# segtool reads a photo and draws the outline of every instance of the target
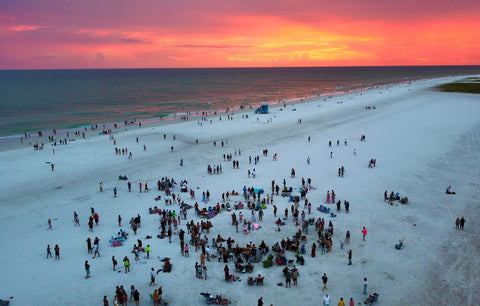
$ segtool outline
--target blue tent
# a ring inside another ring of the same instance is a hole
[[[261,104],[261,106],[255,110],[255,113],[258,114],[258,113],[263,114],[268,114],[268,104],[264,103],[265,104]]]

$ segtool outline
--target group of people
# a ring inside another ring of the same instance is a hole
[[[458,229],[462,230],[464,229],[465,219],[463,216],[460,218],[457,217],[455,223],[455,228]]]
[[[234,246],[234,240],[229,237],[226,241],[219,235],[209,243],[209,239],[204,233],[208,234],[211,224],[209,220],[195,223],[192,221],[187,223],[187,230],[191,237],[190,241],[185,241],[183,228],[178,234],[180,241],[180,253],[189,258],[189,245],[194,246],[196,252],[200,251],[201,262],[195,265],[196,276],[200,279],[207,279],[207,269],[204,260],[210,260],[212,249],[216,251],[215,257],[227,264],[232,260],[236,261],[235,267],[242,271],[253,270],[253,262],[260,256],[268,254],[269,248],[264,241],[257,247],[255,243],[250,242],[244,247]],[[316,222],[306,219],[305,210],[300,213],[298,201],[293,203],[292,208],[293,226],[302,225],[293,239],[287,238],[282,240],[279,254],[285,256],[285,249],[295,252],[295,257],[300,264],[304,264],[305,244],[300,244],[304,235],[308,234],[308,225],[314,223],[319,236],[318,243],[323,253],[331,251],[333,243],[332,238],[334,228],[331,219],[326,227],[326,222],[322,217]],[[175,210],[169,211],[156,207],[149,212],[159,214],[161,232],[169,233],[165,235],[172,242],[172,226],[180,224],[180,216],[177,221]],[[244,197],[249,201],[253,197],[253,203],[271,204],[275,187],[278,195],[278,186],[272,180],[272,196],[268,195],[261,200],[262,191],[244,187]],[[293,270],[285,266],[283,270],[285,278],[285,287],[290,288],[292,279],[294,286],[297,285],[298,270],[294,264]],[[260,222],[263,215],[262,205],[258,210],[252,208],[251,213],[253,220],[246,221],[240,211],[240,224],[243,220],[244,226],[253,225],[256,220],[256,211]],[[301,196],[305,201],[305,206],[311,214],[311,204],[306,198],[308,190],[306,186],[311,187],[311,179],[306,180],[302,177],[302,191]],[[159,190],[170,190],[174,188],[173,181],[162,179],[158,184]],[[161,298],[161,287],[153,292],[152,298],[155,305],[159,305]],[[239,277],[229,273],[231,272],[226,264],[225,269],[225,280],[231,280]],[[124,301],[126,293],[121,290],[114,295],[117,302]],[[335,203],[335,191],[327,192],[327,203]],[[145,250],[139,245],[134,245],[132,253],[136,254],[134,259],[138,260],[138,252]],[[123,261],[126,274],[130,271],[130,261],[126,255]],[[230,201],[230,195],[239,193],[227,192],[222,194],[222,202]],[[131,226],[140,226],[139,217],[137,222],[136,217],[132,218]],[[208,190],[203,195],[203,201],[207,202],[211,196]],[[90,266],[86,260],[85,265],[88,278],[90,275]],[[238,226],[238,219],[232,216],[232,225]],[[151,277],[152,281],[151,285],[155,285],[155,278],[152,267]],[[312,247],[312,257],[315,257],[315,242]],[[295,178],[295,171],[292,167],[291,178]],[[284,220],[288,220],[288,210],[287,208]],[[139,189],[142,193],[142,187],[147,185],[140,184]],[[94,213],[91,217],[98,223]],[[113,256],[111,261],[115,260],[114,270],[117,262]],[[255,163],[258,163],[259,157],[255,157]],[[351,249],[348,257],[351,263]],[[200,212],[197,203],[196,210]],[[301,214],[302,222],[298,220]],[[346,211],[348,206],[345,201]],[[264,150],[264,156],[268,153]],[[138,290],[134,289],[139,296]],[[337,211],[339,207],[337,202]]]

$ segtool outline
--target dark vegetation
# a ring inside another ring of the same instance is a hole
[[[451,92],[460,92],[465,93],[480,94],[480,78],[476,78],[472,77],[473,78],[468,78],[461,81],[451,83],[443,84],[437,87],[442,91]]]

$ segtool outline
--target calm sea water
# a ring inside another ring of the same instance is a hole
[[[317,95],[343,92],[360,88],[427,78],[455,75],[480,74],[480,66],[423,66],[421,67],[347,67],[325,68],[236,68],[214,69],[109,69],[87,70],[32,70],[0,71],[0,136],[17,135],[30,131],[70,128],[86,125],[119,122],[134,119],[149,119],[163,117],[177,113],[222,109],[229,107]]]

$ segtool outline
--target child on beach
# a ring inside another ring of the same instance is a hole
[[[85,266],[86,274],[85,278],[89,278],[90,276],[90,266],[88,262],[89,261],[85,261]]]

